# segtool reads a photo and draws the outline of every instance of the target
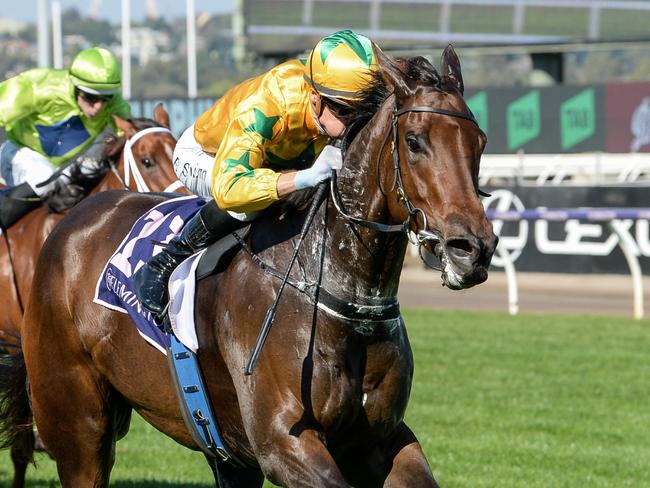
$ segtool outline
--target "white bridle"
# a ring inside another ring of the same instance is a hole
[[[149,192],[150,190],[143,177],[133,156],[132,147],[139,139],[148,134],[159,132],[166,132],[171,134],[170,129],[163,127],[150,127],[142,130],[134,134],[131,138],[126,140],[124,147],[124,185],[129,188],[131,173],[133,173],[133,178],[137,186],[137,191],[142,192]],[[183,185],[180,180],[176,180],[162,191],[167,192],[172,192]]]

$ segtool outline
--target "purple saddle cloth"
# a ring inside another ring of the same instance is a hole
[[[162,250],[161,243],[166,243],[179,233],[183,226],[205,203],[204,199],[194,196],[184,196],[164,201],[151,209],[137,220],[129,232],[105,266],[98,280],[95,291],[94,302],[113,310],[129,314],[142,337],[152,345],[164,353],[169,345],[169,339],[154,316],[141,305],[135,294],[131,278],[133,274],[153,256]]]

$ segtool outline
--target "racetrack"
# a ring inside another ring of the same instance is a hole
[[[559,313],[633,316],[633,289],[631,276],[627,275],[524,273],[517,273],[520,312],[548,312]],[[453,291],[441,286],[440,273],[432,270],[425,270],[418,261],[408,261],[403,271],[399,293],[399,297],[402,307],[456,310],[479,310],[508,311],[507,280],[504,272],[492,270],[486,282],[468,290]],[[650,316],[650,276],[643,279],[644,287],[644,300],[645,316]]]

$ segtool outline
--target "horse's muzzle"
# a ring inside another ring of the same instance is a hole
[[[433,252],[439,257],[442,264],[442,277],[444,285],[454,290],[469,288],[483,282],[487,279],[489,266],[498,241],[497,236],[490,232],[488,237],[481,239],[472,234],[459,237],[447,238],[444,242],[437,245]]]

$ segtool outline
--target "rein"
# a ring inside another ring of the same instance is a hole
[[[245,375],[251,375],[253,371],[274,320],[281,296],[285,286],[289,280],[289,275],[296,259],[302,243],[312,223],[316,213],[325,197],[327,189],[325,183],[322,183],[318,186],[311,205],[307,214],[297,243],[282,281],[280,288],[277,293],[275,301],[267,311],[265,318],[250,356],[244,371]]]
[[[130,138],[126,140],[123,150],[124,160],[124,179],[119,173],[115,165],[111,163],[111,169],[125,188],[130,190],[131,173],[132,173],[138,192],[151,192],[140,171],[133,155],[132,148],[138,140],[147,135],[152,133],[165,132],[171,134],[171,130],[165,127],[150,127],[137,132]],[[172,192],[176,189],[182,186],[181,180],[177,180],[163,190],[163,192]]]

